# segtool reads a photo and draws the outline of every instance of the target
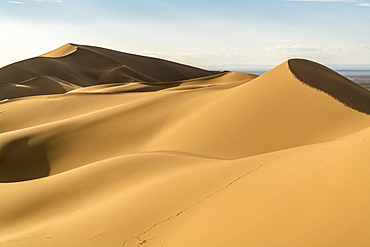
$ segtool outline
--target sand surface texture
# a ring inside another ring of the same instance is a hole
[[[68,44],[62,47],[38,57],[12,64],[0,69],[0,196],[0,247],[46,246],[126,246],[178,247],[273,246],[285,247],[310,246],[347,246],[370,247],[370,93],[324,66],[307,60],[295,59],[283,63],[261,76],[234,72],[212,72],[172,62],[124,53],[96,47]]]

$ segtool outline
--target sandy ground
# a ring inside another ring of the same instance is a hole
[[[234,72],[213,72],[171,62],[93,47],[69,44],[39,57],[19,62],[0,69],[0,93],[3,100],[0,104],[0,195],[0,247],[47,246],[167,246],[171,247],[206,246],[292,246],[347,246],[370,247],[370,165],[370,114],[369,92],[321,65],[305,60],[297,59],[286,61],[261,76]]]

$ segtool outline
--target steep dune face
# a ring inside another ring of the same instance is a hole
[[[19,246],[177,246],[369,246],[369,180],[370,117],[367,113],[366,103],[370,96],[360,88],[321,65],[305,60],[289,60],[261,76],[234,72],[212,73],[165,61],[145,58],[94,47],[68,45],[32,60],[33,68],[21,67],[32,75],[38,65],[38,75],[29,86],[40,86],[41,92],[45,82],[37,84],[41,77],[52,80],[61,86],[58,95],[43,95],[37,90],[27,98],[14,92],[16,99],[0,102],[0,195],[0,247]],[[10,65],[7,79],[16,85],[19,78],[9,72],[15,68]],[[79,85],[57,73],[81,79]],[[46,68],[38,63],[51,60],[53,65]],[[155,81],[163,78],[179,78],[172,80]]]
[[[312,87],[316,88],[325,92],[350,107],[370,115],[370,91],[353,82],[347,78],[324,66],[314,62],[302,59],[292,59],[287,62],[293,74],[301,81]]]
[[[110,83],[141,82],[152,83],[168,81],[175,81],[207,76],[216,73],[185,65],[160,59],[141,56],[90,46],[67,44],[59,48],[43,55],[6,66],[0,69],[0,84],[3,88],[0,100],[33,95],[36,91],[32,88],[22,87],[29,80],[40,77],[49,78],[51,80],[43,82],[43,90],[37,90],[37,94],[53,94],[65,92],[66,91],[56,90],[49,85],[55,85],[55,81],[64,81],[69,83],[75,87],[84,86],[82,87]]]

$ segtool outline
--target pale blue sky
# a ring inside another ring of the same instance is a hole
[[[95,45],[127,52],[155,56],[197,66],[205,66],[210,69],[227,64],[278,64],[292,57],[303,57],[326,64],[370,64],[370,0],[328,0],[324,1],[314,0],[289,1],[285,0],[156,0],[7,0],[0,0],[0,66],[31,57],[39,55],[69,42],[74,43]]]

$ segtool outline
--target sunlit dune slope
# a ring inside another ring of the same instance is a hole
[[[202,246],[370,246],[369,176],[370,120],[368,105],[370,94],[324,66],[307,60],[295,59],[283,63],[261,76],[234,72],[210,72],[162,60],[141,57],[94,47],[67,45],[32,61],[32,74],[37,70],[38,77],[27,82],[41,91],[16,91],[28,84],[16,82],[18,77],[8,71],[14,64],[0,70],[9,72],[6,93],[14,93],[12,99],[0,103],[0,195],[0,247],[39,246],[154,246],[171,246],[175,247]],[[121,55],[129,68],[122,71],[97,62],[112,60],[121,63]],[[71,72],[64,73],[78,80],[74,81],[56,75],[66,68]],[[44,61],[52,62],[54,70],[44,66]],[[46,96],[43,87],[47,85],[51,93]]]
[[[163,132],[150,140],[149,147],[164,150],[174,150],[195,153],[201,153],[220,158],[233,159],[299,146],[330,140],[349,134],[369,126],[369,117],[344,105],[326,93],[307,86],[295,77],[286,62],[257,78],[249,82],[228,90],[193,98],[186,103],[182,103],[181,108],[177,108],[179,114],[172,118],[167,118],[168,126],[163,128]],[[370,98],[370,92],[366,95]]]
[[[41,55],[38,57],[55,58],[59,58],[67,56],[77,51],[78,47],[77,45],[72,44],[68,43],[56,49]]]

